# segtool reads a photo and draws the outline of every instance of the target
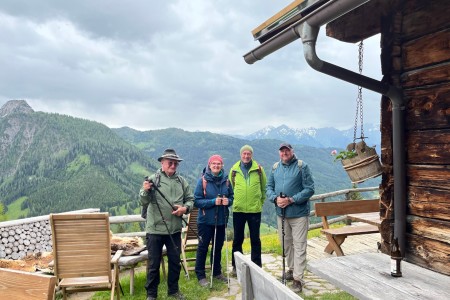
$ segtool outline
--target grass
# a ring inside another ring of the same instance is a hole
[[[200,287],[193,271],[190,272],[190,280],[187,281],[182,268],[179,283],[180,290],[188,299],[205,300],[214,297],[220,297],[230,299],[235,299],[235,295],[227,297],[227,285],[214,279],[212,289],[208,289]],[[132,297],[129,292],[129,276],[125,276],[121,279],[121,283],[124,293],[120,298],[124,300],[141,299],[146,299],[146,289],[145,291],[146,275],[145,271],[135,274],[134,293]],[[262,252],[269,254],[283,255],[280,245],[277,233],[269,233],[261,236],[261,242],[263,247]],[[330,300],[350,300],[357,299],[345,292],[327,293],[315,296],[309,296],[301,295],[303,299],[311,300],[315,299]],[[161,282],[158,289],[158,299],[171,299],[167,297],[167,282],[161,274]],[[97,300],[105,300],[110,298],[110,292],[98,292],[90,299]],[[243,244],[243,253],[250,253],[251,247],[248,237]],[[320,229],[315,229],[308,232],[308,239],[314,237],[320,236]],[[231,251],[232,241],[228,241],[228,255],[229,263],[231,266]],[[225,252],[226,246],[225,244],[222,253],[222,265],[226,266],[226,259]],[[195,252],[188,252],[186,257],[195,257]],[[189,262],[190,266],[194,266],[194,262]],[[207,277],[209,281],[209,270],[207,270]]]

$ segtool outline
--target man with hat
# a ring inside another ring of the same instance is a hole
[[[181,268],[180,261],[182,218],[183,214],[189,213],[193,206],[193,196],[186,180],[176,172],[177,167],[182,160],[173,149],[166,149],[158,159],[161,163],[161,168],[154,174],[144,181],[140,193],[140,200],[143,207],[147,206],[146,229],[146,235],[149,263],[147,275],[147,282],[145,286],[147,293],[147,300],[157,299],[158,286],[160,282],[160,273],[159,269],[164,245],[166,248],[168,263],[168,295],[177,299],[186,299],[179,290],[178,284]]]
[[[312,175],[308,165],[296,157],[293,147],[287,143],[282,143],[279,148],[280,161],[276,162],[273,166],[268,178],[266,191],[267,197],[276,206],[277,220],[280,243],[284,240],[285,250],[287,260],[288,270],[285,275],[285,280],[293,280],[292,290],[297,293],[301,291],[304,283],[303,278],[306,264],[307,235],[309,224],[310,205],[309,200],[314,193],[314,183]],[[283,236],[282,227],[284,225],[284,238]]]
[[[229,179],[232,185],[234,192],[233,215],[233,223],[234,235],[232,247],[232,253],[237,251],[242,253],[242,246],[244,239],[244,233],[245,225],[247,222],[249,228],[251,248],[251,260],[258,266],[262,267],[261,254],[261,244],[260,235],[261,213],[265,198],[266,175],[263,168],[253,158],[253,148],[249,145],[244,145],[240,150],[240,155],[241,159],[232,166],[229,173]],[[234,255],[232,255],[232,267],[233,265],[232,275],[236,275],[236,269]]]

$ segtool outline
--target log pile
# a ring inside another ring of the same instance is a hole
[[[0,259],[23,259],[28,255],[32,255],[33,253],[46,252],[52,252],[51,230],[48,221],[40,221],[38,222],[28,223],[15,226],[0,228],[0,235],[1,239],[0,246]]]

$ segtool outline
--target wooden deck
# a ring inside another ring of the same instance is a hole
[[[390,276],[390,257],[382,253],[377,253],[377,243],[381,238],[380,233],[364,235],[349,236],[342,247],[346,256],[331,255],[323,251],[328,242],[324,236],[308,240],[307,256],[308,260],[307,270],[360,299],[398,299],[402,300],[411,299],[450,299],[450,277],[442,274],[437,273],[403,261],[402,266],[403,277],[397,278]]]

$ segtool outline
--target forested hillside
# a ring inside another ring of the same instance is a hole
[[[250,144],[254,149],[254,159],[263,166],[267,174],[271,171],[273,164],[279,160],[278,147],[282,141],[265,139],[251,141],[208,132],[190,132],[173,128],[141,132],[133,129],[124,127],[119,129],[112,129],[119,135],[142,150],[151,157],[156,159],[166,147],[173,147],[184,160],[179,167],[181,172],[188,176],[192,185],[200,176],[202,171],[205,166],[210,155],[219,153],[224,159],[225,168],[227,173],[233,164],[240,159],[239,151],[243,145]],[[340,162],[334,162],[331,154],[332,148],[316,148],[307,146],[293,145],[297,156],[308,164],[312,171],[315,181],[316,194],[351,188],[352,184]],[[263,221],[274,226],[275,222],[275,212],[272,205],[267,202],[264,207]],[[369,180],[359,186],[375,186],[379,184],[379,178]]]
[[[2,109],[0,116],[0,198],[5,207],[19,200],[23,216],[33,216],[84,208],[98,207],[113,214],[117,213],[115,207],[121,206],[131,211],[138,207],[137,192],[142,181],[143,176],[157,167],[157,162],[153,161],[136,148],[120,138],[107,127],[99,123],[63,115],[35,112],[23,101],[9,101]]]

